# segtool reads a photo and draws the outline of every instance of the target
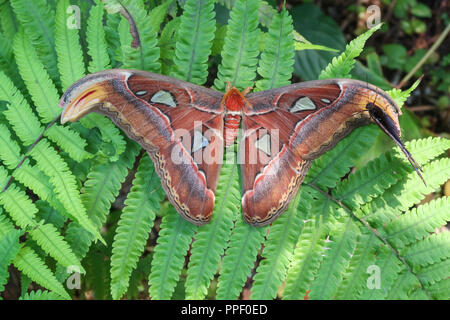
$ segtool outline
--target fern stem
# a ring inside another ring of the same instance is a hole
[[[352,210],[340,201],[318,187],[311,183],[308,183],[305,185],[317,191],[329,199],[337,204],[343,209],[354,219],[355,219],[361,223],[368,229],[380,240],[389,248],[392,252],[408,269],[418,280],[422,288],[430,299],[432,299],[431,294],[427,291],[425,286],[420,277],[416,274],[411,266],[389,242],[389,241],[380,234],[377,229],[373,228],[364,218],[360,218],[355,215]]]
[[[16,171],[19,167],[20,168],[28,156],[29,153],[43,137],[46,131],[52,126],[53,126],[60,117],[60,113],[50,122],[42,132],[36,139],[28,148],[24,155],[12,172]],[[12,180],[13,176],[11,175],[5,185],[0,192],[1,193],[7,190]]]

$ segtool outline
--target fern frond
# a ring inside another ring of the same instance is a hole
[[[420,283],[417,277],[407,270],[403,270],[394,282],[390,291],[386,298],[390,300],[406,300],[411,299],[412,295],[412,291],[416,290],[416,289],[420,288]]]
[[[130,33],[130,26],[128,20],[122,18],[119,27],[119,31],[121,46],[122,56],[121,60],[122,64],[122,68],[127,68],[143,70],[154,72],[159,72],[161,65],[159,61],[160,51],[157,45],[157,32],[148,21],[148,17],[147,12],[143,4],[142,0],[125,0],[120,3],[127,11],[130,14],[136,25],[139,41],[137,48],[133,48],[131,45],[133,39]]]
[[[347,267],[352,254],[355,248],[356,240],[359,230],[351,218],[346,218],[340,225],[334,224],[332,232],[330,234],[330,242],[326,243],[327,248],[324,252],[325,256],[318,272],[310,289],[311,291],[309,295],[312,299],[331,299],[335,294],[338,287],[342,280],[343,273]]]
[[[171,73],[171,76],[190,82],[201,85],[205,82],[208,74],[207,65],[208,58],[211,52],[212,41],[214,37],[216,27],[215,23],[214,0],[188,0],[184,5],[179,27],[177,34],[177,38],[174,62]]]
[[[365,152],[373,142],[380,130],[374,126],[368,126],[356,129],[347,137],[339,142],[335,147],[314,161],[305,179],[305,182],[311,184],[324,187],[334,188],[342,176],[344,176],[355,163],[359,156]]]
[[[325,241],[326,229],[321,221],[317,222],[313,219],[305,221],[304,226],[296,245],[291,264],[288,271],[286,279],[286,285],[283,294],[283,299],[304,299],[311,284],[323,259],[323,252],[325,248]]]
[[[395,219],[399,212],[406,210],[415,204],[420,202],[426,195],[432,192],[450,178],[450,159],[446,158],[433,161],[423,167],[423,176],[428,186],[424,186],[422,181],[415,172],[412,172],[403,179],[388,189],[381,198],[377,198],[363,206],[355,212],[355,216],[362,217],[373,225],[381,225],[391,219]]]
[[[35,240],[40,247],[51,256],[60,264],[65,267],[71,266],[75,266],[79,267],[82,273],[85,273],[78,258],[74,255],[70,248],[68,244],[59,233],[57,229],[51,224],[43,224],[41,220],[38,226],[29,231],[29,233],[32,239]]]
[[[81,201],[80,195],[76,185],[75,178],[69,170],[68,166],[50,145],[47,141],[43,139],[36,144],[34,148],[30,151],[30,155],[35,159],[40,169],[50,177],[50,182],[54,185],[57,197],[71,216],[75,218],[85,229],[93,234],[95,238],[101,240],[101,237],[98,230],[89,219],[86,213],[86,210]]]
[[[9,1],[5,1],[0,4],[0,23],[2,32],[4,36],[8,39],[12,39],[17,31],[19,27],[19,22],[18,22],[16,17],[13,12],[11,5]]]
[[[149,278],[149,291],[151,299],[170,299],[176,286],[185,261],[185,256],[188,250],[197,227],[183,219],[172,207],[163,218],[152,261],[151,272]]]
[[[258,16],[259,0],[237,0],[234,4],[234,6],[230,13],[230,18],[227,29],[227,33],[222,53],[222,63],[219,65],[217,79],[213,82],[216,89],[222,91],[225,89],[226,81],[230,81],[232,86],[241,89],[252,86],[256,75],[256,71],[257,57],[259,53],[258,49],[260,32],[258,28]]]
[[[35,50],[26,34],[25,34],[23,30],[16,33],[13,46],[15,58],[22,78],[24,81],[30,94],[38,113],[42,119],[43,123],[48,123],[61,113],[61,109],[58,107],[59,95],[55,86],[49,76],[43,64],[39,59]]]
[[[380,28],[382,24],[378,24],[378,25],[370,29],[353,40],[346,46],[345,50],[342,54],[337,57],[333,57],[332,61],[328,65],[321,73],[319,76],[319,79],[335,78],[352,78],[350,73],[354,66],[355,62],[355,58],[359,56],[363,49],[366,41],[372,34]]]
[[[136,266],[141,255],[155,218],[155,212],[159,210],[159,203],[164,197],[162,190],[160,181],[154,170],[153,164],[148,156],[144,154],[136,173],[131,190],[125,201],[125,207],[120,218],[114,239],[111,260],[111,294],[114,299],[119,299],[127,290],[131,273]]]
[[[31,227],[36,225],[35,216],[38,210],[32,200],[28,197],[24,191],[19,189],[15,184],[10,184],[9,188],[0,194],[0,203],[10,215],[17,225],[24,229]]]
[[[58,229],[62,229],[67,220],[67,217],[63,216],[60,212],[60,211],[53,208],[45,201],[41,200],[37,200],[35,203],[39,211],[38,210],[37,217],[37,221],[42,220],[45,222],[43,223],[48,223],[53,225]]]
[[[55,13],[53,9],[47,5],[46,0],[37,0],[32,2],[25,0],[12,0],[11,2],[14,12],[37,51],[40,59],[45,65],[52,79],[56,83],[58,83],[59,79],[56,56],[54,31]]]
[[[38,290],[34,291],[32,291],[28,293],[26,293],[20,297],[19,296],[19,300],[63,300],[63,298],[54,292],[49,291],[45,290],[44,291]]]
[[[336,298],[346,300],[357,299],[363,289],[367,284],[368,273],[367,272],[369,266],[375,264],[375,257],[376,249],[380,242],[372,232],[366,229],[362,228],[361,232],[358,236],[355,249],[350,260],[348,267],[343,274],[343,280],[340,284],[336,293]]]
[[[252,291],[251,299],[271,299],[275,298],[278,288],[285,279],[287,270],[296,244],[303,226],[303,220],[306,215],[311,198],[310,194],[301,188],[300,191],[287,210],[276,220],[275,220],[270,228],[269,233],[265,242],[262,254],[263,259],[256,270]]]
[[[98,128],[101,134],[103,140],[107,146],[113,148],[114,152],[109,153],[105,155],[109,160],[113,162],[118,160],[121,154],[125,151],[126,147],[126,142],[120,131],[109,118],[96,113],[91,113],[79,120],[87,129]]]
[[[431,201],[407,212],[391,222],[385,227],[386,235],[386,239],[390,242],[394,244],[396,248],[401,248],[417,240],[422,239],[427,236],[436,229],[446,224],[450,219],[450,198],[446,197],[442,197]]]
[[[399,89],[395,88],[392,89],[387,91],[387,92],[391,97],[397,104],[400,108],[404,103],[407,99],[412,91],[416,90],[415,89],[419,84],[421,80],[421,78],[419,78],[419,79],[415,81],[411,87],[406,90],[403,91]]]
[[[55,47],[58,59],[58,68],[61,78],[61,82],[63,90],[66,90],[71,84],[80,79],[85,75],[85,68],[81,46],[79,40],[78,30],[75,28],[68,28],[67,23],[69,18],[69,14],[67,9],[70,5],[69,0],[61,0],[57,2],[55,25]]]
[[[70,297],[64,289],[62,285],[56,278],[52,272],[44,263],[38,255],[29,247],[26,246],[21,248],[15,258],[14,257],[13,263],[17,268],[31,279],[37,283],[50,290],[55,292],[63,298],[70,299]]]
[[[405,145],[408,150],[413,154],[414,154],[414,158],[418,164],[423,165],[428,163],[432,160],[444,153],[446,150],[450,149],[450,139],[446,139],[437,137],[427,137],[429,138],[418,139],[406,142]],[[400,149],[396,146],[395,153],[399,156],[396,158],[401,158],[406,165],[413,171]]]
[[[7,101],[7,109],[3,113],[9,123],[13,128],[16,134],[25,146],[31,145],[40,135],[43,130],[38,119],[31,109],[24,97],[7,76],[0,70],[0,100]]]
[[[44,134],[47,138],[54,142],[74,160],[80,162],[86,159],[92,158],[94,156],[85,150],[87,144],[86,140],[82,138],[78,132],[74,130],[67,126],[62,126],[57,124],[50,127]]]
[[[0,149],[0,158],[5,166],[9,169],[14,169],[18,165],[21,160],[20,149],[19,145],[16,141],[11,138],[11,133],[8,128],[4,125],[0,123],[0,144],[3,146]]]
[[[162,63],[161,68],[161,73],[166,75],[170,74],[170,71],[172,67],[175,54],[175,49],[177,41],[176,36],[177,30],[179,30],[180,23],[181,21],[179,17],[175,17],[175,18],[167,23],[161,33],[158,44],[160,48],[160,58]]]
[[[12,175],[19,182],[34,192],[41,199],[46,201],[50,201],[54,199],[53,192],[53,187],[49,181],[48,176],[43,173],[36,165],[30,165],[29,159],[25,159],[21,166],[14,171]]]
[[[434,283],[427,287],[427,290],[434,299],[445,300],[449,300],[450,298],[450,277],[447,277],[447,278]]]
[[[0,260],[0,291],[3,291],[6,283],[9,276],[8,268],[12,261],[15,257],[19,251],[20,247],[19,238],[22,232],[14,229],[2,236],[0,236],[0,253],[1,251]]]
[[[450,258],[450,232],[445,231],[437,234],[433,234],[426,238],[422,240],[416,242],[404,248],[400,251],[401,255],[410,263],[414,266],[424,266],[436,263],[444,259]]]
[[[235,204],[240,203],[240,191],[238,169],[238,163],[224,164],[222,168],[216,193],[216,198],[214,210],[211,220],[208,224],[199,227],[192,246],[190,259],[188,267],[186,283],[186,299],[202,299],[206,296],[209,285],[217,270],[221,258],[231,235],[231,230],[234,225],[234,221],[242,210]]]
[[[50,122],[60,114],[62,110],[58,107],[59,95],[57,89],[50,78],[43,64],[38,58],[35,50],[31,44],[28,38],[22,30],[16,33],[14,41],[14,52],[21,76],[27,86],[27,89],[30,94],[39,115],[45,124]],[[66,127],[62,128],[58,125],[54,125],[44,133],[48,138],[55,142],[75,160],[80,161],[91,156],[84,150],[86,142],[75,132]]]
[[[365,300],[380,300],[385,299],[393,286],[400,273],[404,267],[401,262],[391,250],[387,246],[379,247],[376,257],[375,266],[379,267],[380,277],[380,286],[379,288],[368,285],[365,286],[361,294],[358,298]]]
[[[262,78],[261,80],[256,81],[255,87],[255,91],[267,90],[290,84],[290,80],[292,75],[294,62],[293,31],[292,18],[286,9],[284,9],[279,13],[274,16],[270,25],[265,41],[265,47],[261,55],[261,57],[257,71]]]
[[[418,272],[418,276],[425,285],[428,286],[448,278],[449,277],[450,263],[450,259],[445,259],[445,260],[438,262],[423,268]]]
[[[220,269],[220,274],[218,280],[216,299],[226,300],[237,299],[248,277],[251,273],[251,270],[254,266],[256,257],[269,227],[255,228],[244,221],[241,215],[239,215],[228,244]]]
[[[349,176],[347,179],[340,181],[332,191],[334,198],[343,202],[344,204],[352,209],[356,209],[361,205],[380,195],[393,184],[398,181],[397,175],[401,172],[402,168],[397,159],[393,157],[391,153],[387,153],[371,161],[362,168]]]
[[[7,218],[3,211],[1,207],[0,208],[0,237],[2,237],[9,233],[10,232],[15,230],[14,224],[11,222],[9,218]],[[0,177],[1,175],[1,169],[0,171]]]
[[[88,68],[89,72],[92,73],[110,68],[110,59],[107,50],[107,45],[105,35],[105,30],[103,24],[103,5],[101,1],[96,1],[96,5],[92,7],[89,13],[89,18],[87,22],[86,40],[88,45],[87,46],[88,53],[91,59],[89,63]]]
[[[12,79],[12,80],[21,90],[25,87],[18,70],[17,65],[14,59],[12,47],[11,39],[15,38],[13,34],[10,39],[6,37],[0,33],[0,70],[1,70]],[[1,5],[0,6],[0,21],[4,21],[1,16],[2,12]],[[2,6],[9,6],[9,2],[5,2]],[[14,34],[16,33],[14,30]]]
[[[83,205],[86,209],[87,214],[94,225],[99,229],[105,223],[110,210],[111,205],[116,198],[125,179],[128,174],[128,170],[132,167],[139,150],[137,143],[132,143],[128,144],[127,152],[122,154],[119,160],[114,162],[109,162],[104,164],[100,163],[92,166],[85,182],[81,198]],[[66,237],[74,252],[80,258],[86,255],[93,240],[91,235],[87,232],[79,227],[78,223],[74,222],[69,224],[66,233]]]

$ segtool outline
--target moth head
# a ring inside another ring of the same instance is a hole
[[[61,123],[63,124],[69,121],[73,122],[76,121],[88,113],[94,111],[96,107],[106,102],[113,92],[112,80],[126,80],[129,75],[128,71],[112,70],[98,72],[87,76],[77,81],[68,88],[60,99],[59,106],[64,109],[61,115]]]

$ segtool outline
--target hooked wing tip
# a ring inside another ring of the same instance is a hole
[[[383,110],[375,106],[374,106],[372,110],[369,110],[370,116],[379,127],[396,143],[418,175],[426,187],[427,185],[421,173],[423,170],[419,164],[415,160],[410,153],[406,148],[403,142],[400,137],[400,130],[395,126],[393,121],[389,117]]]

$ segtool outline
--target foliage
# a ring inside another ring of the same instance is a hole
[[[217,90],[224,90],[226,81],[241,89],[254,85],[254,90],[265,90],[289,84],[294,69],[298,71],[299,56],[318,57],[328,64],[301,73],[303,79],[353,76],[352,71],[362,67],[356,60],[367,40],[380,26],[369,30],[345,46],[343,39],[321,39],[313,45],[313,26],[299,28],[291,16],[301,14],[299,9],[277,11],[266,2],[249,0],[221,1],[225,6],[215,5],[213,0],[153,1],[151,8],[146,1],[34,1],[14,0],[0,3],[0,145],[0,291],[4,290],[12,271],[20,275],[23,288],[20,299],[58,299],[83,298],[89,290],[96,299],[144,298],[163,299],[237,299],[250,288],[252,299],[446,299],[450,298],[448,271],[450,240],[448,231],[434,232],[450,220],[450,200],[439,194],[439,187],[450,178],[450,161],[444,154],[450,147],[450,140],[435,137],[411,141],[406,145],[422,167],[427,186],[423,185],[397,147],[360,164],[361,157],[374,142],[380,130],[373,126],[359,128],[314,162],[297,196],[286,211],[271,226],[259,228],[245,224],[241,214],[239,165],[231,160],[221,170],[212,222],[199,228],[184,220],[168,203],[149,157],[102,115],[92,114],[73,124],[65,126],[55,124],[44,130],[59,115],[58,98],[69,85],[86,74],[113,67],[136,68],[165,74],[199,84],[213,84]],[[389,57],[387,65],[408,64],[402,51],[390,45],[382,48]],[[76,19],[76,11],[66,10],[70,4],[80,5],[86,18],[78,29],[66,27],[68,19]],[[77,291],[67,288],[68,270],[74,268],[82,273],[82,288]],[[409,91],[391,90],[390,94],[401,106],[418,82]],[[411,13],[420,18],[428,16],[427,8],[413,3]],[[372,287],[374,267],[383,271],[380,287]],[[308,4],[305,11],[314,21],[324,16]],[[229,11],[229,20],[221,25],[215,10]],[[140,42],[134,47],[130,27],[135,24]],[[320,28],[332,31],[337,28],[329,18]],[[236,149],[226,148],[226,159],[236,159]],[[380,74],[374,83],[387,85]],[[395,6],[397,16],[403,12]],[[332,51],[342,51],[337,57]]]

